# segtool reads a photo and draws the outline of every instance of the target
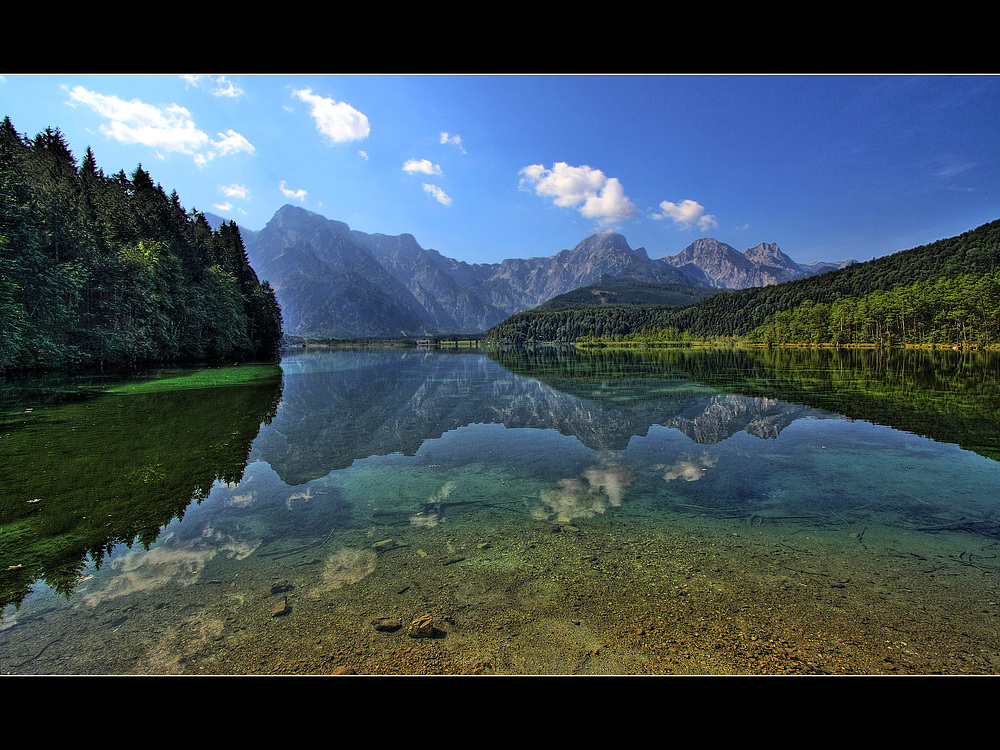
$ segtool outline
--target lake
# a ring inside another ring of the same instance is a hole
[[[159,369],[124,378],[100,375],[6,379],[0,404],[0,674],[195,674],[559,674],[995,674],[1000,672],[1000,362],[996,354],[947,351],[683,348],[636,351],[386,349],[286,353],[279,364]]]

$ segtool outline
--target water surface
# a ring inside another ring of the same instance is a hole
[[[1000,669],[998,365],[992,355],[949,352],[670,349],[640,354],[546,349],[496,352],[382,349],[290,355],[279,364],[157,372],[125,381],[10,382],[0,423],[0,673],[9,674],[605,674],[997,673]]]

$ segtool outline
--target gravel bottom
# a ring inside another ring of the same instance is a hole
[[[480,524],[352,532],[327,540],[326,544],[250,567],[253,558],[213,570],[165,602],[154,591],[105,602],[83,621],[82,608],[38,612],[0,634],[0,661],[4,674],[426,675],[835,675],[997,674],[1000,670],[1000,593],[991,540],[966,535],[906,537],[893,528],[868,528],[864,541],[835,532],[808,533],[796,528],[688,519],[673,526],[603,519],[598,523],[562,527],[529,521],[484,532]]]

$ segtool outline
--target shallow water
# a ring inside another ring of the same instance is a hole
[[[0,424],[0,596],[0,673],[17,674],[988,674],[1000,672],[998,367],[994,357],[970,353],[665,350],[644,354],[543,350],[487,353],[382,349],[289,355],[276,366],[159,371],[131,381],[11,383]]]

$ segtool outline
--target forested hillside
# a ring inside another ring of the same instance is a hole
[[[225,360],[272,356],[281,339],[281,313],[270,286],[260,281],[250,266],[238,228],[232,222],[213,231],[202,214],[185,212],[175,191],[169,197],[140,164],[129,177],[123,171],[106,177],[89,148],[79,165],[58,130],[49,129],[32,139],[19,135],[7,117],[0,124],[0,371],[97,365],[127,365],[145,362]]]
[[[1000,340],[1000,292],[996,270],[1000,265],[1000,219],[955,237],[812,277],[771,286],[723,292],[703,302],[683,307],[643,306],[574,307],[550,311],[531,311],[514,316],[491,330],[486,338],[487,343],[572,342],[582,337],[609,338],[643,338],[645,332],[660,330],[681,338],[744,337],[777,343],[894,343],[893,332],[898,331],[895,342],[944,343],[995,343]]]
[[[673,306],[687,305],[712,297],[721,290],[713,287],[698,287],[677,283],[657,283],[628,278],[605,278],[594,284],[586,286],[555,296],[535,309],[542,310],[549,310],[580,305],[647,305],[651,304]]]
[[[956,278],[940,277],[861,296],[841,297],[830,303],[807,300],[793,309],[776,313],[746,336],[751,343],[777,344],[800,343],[845,345],[857,344],[900,345],[948,344],[965,346],[986,347],[1000,343],[1000,266],[988,272],[963,274]]]

